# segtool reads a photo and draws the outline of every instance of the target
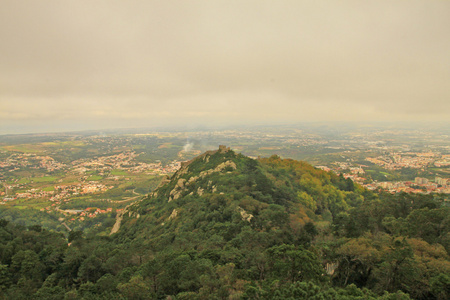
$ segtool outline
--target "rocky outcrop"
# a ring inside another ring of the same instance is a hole
[[[236,170],[237,166],[236,165],[233,161],[229,160],[220,164],[214,169],[209,170],[205,171],[202,171],[199,175],[200,178],[203,178],[211,174],[218,172],[220,172],[229,167],[234,170]]]
[[[242,220],[250,222],[253,217],[254,217],[253,215],[246,212],[243,208],[239,207],[238,208],[241,215]]]
[[[174,200],[178,199],[181,195],[185,187],[185,184],[186,180],[182,178],[180,178],[177,182],[174,188],[169,194],[169,202],[173,200]]]
[[[236,170],[237,168],[236,164],[232,160],[228,160],[216,166],[216,168],[200,172],[197,176],[192,176],[187,180],[180,177],[188,173],[188,167],[193,161],[186,162],[182,164],[181,168],[177,172],[173,178],[178,180],[175,186],[169,193],[168,202],[180,198],[185,190],[199,179],[202,179],[209,175],[214,173],[221,172],[227,169]],[[219,150],[206,152],[197,159],[202,159],[207,162],[208,162],[211,155],[218,152],[223,153],[230,151],[230,149],[224,146],[220,146]],[[199,187],[196,191],[198,195],[202,196],[205,190]],[[212,192],[216,192],[218,187],[214,186],[212,188]],[[210,188],[211,182],[210,180],[208,183],[208,189]]]
[[[181,177],[188,172],[189,166],[191,163],[197,160],[201,159],[205,162],[209,162],[210,156],[216,153],[225,153],[231,151],[230,147],[226,147],[225,145],[219,145],[219,149],[214,151],[207,151],[199,156],[189,161],[181,163],[181,168],[175,173],[174,178],[176,179]]]
[[[327,275],[333,275],[336,269],[338,268],[339,264],[337,263],[327,263],[326,266],[326,271]]]
[[[190,178],[189,179],[187,183],[188,184],[190,184],[196,181],[199,177],[197,176],[193,176]]]
[[[188,165],[191,163],[189,162],[182,162],[181,165],[180,169],[175,173],[174,177],[175,179],[179,178],[188,172]]]
[[[123,219],[123,217],[124,211],[117,213],[116,217],[116,221],[111,230],[110,235],[111,235],[117,232],[120,228],[121,223]]]
[[[179,212],[175,209],[174,209],[169,217],[169,220],[174,219],[176,216],[177,218],[178,213]]]
[[[170,182],[170,177],[168,175],[164,175],[162,179],[158,186],[157,186],[155,190],[159,189],[161,187]]]
[[[128,215],[130,218],[134,218],[138,219],[140,218],[140,214],[136,212],[129,211],[128,214]]]
[[[218,150],[206,152],[194,159],[186,162],[181,163],[181,167],[172,177],[164,176],[156,189],[145,198],[147,200],[160,196],[163,194],[167,195],[164,187],[168,188],[168,185],[173,186],[168,195],[168,202],[179,199],[181,197],[186,194],[191,195],[198,194],[196,195],[203,196],[207,192],[216,193],[218,190],[211,180],[209,180],[206,187],[192,187],[197,181],[215,173],[222,172],[225,170],[230,171],[238,169],[236,163],[231,160],[227,160],[221,163],[212,169],[202,171],[195,176],[193,176],[186,178],[182,178],[184,175],[189,174],[189,166],[195,161],[202,160],[205,165],[210,162],[211,156],[217,153],[226,153],[232,150],[224,145],[220,145]],[[140,214],[132,209],[129,209],[130,205],[136,204],[136,202],[125,207],[123,211],[118,212],[116,216],[116,221],[111,230],[110,234],[113,234],[119,231],[124,217],[129,218],[141,218]],[[244,220],[251,220],[252,216],[241,209],[241,215]],[[168,219],[170,220],[176,218],[178,214],[178,210],[174,209]],[[223,158],[229,157],[229,155],[221,157]],[[172,182],[176,182],[174,186]]]
[[[116,214],[116,221],[111,230],[110,235],[114,234],[115,233],[120,229],[121,223],[125,214],[128,212],[128,216],[131,217],[140,218],[140,214],[136,213],[138,212],[129,211],[128,208],[132,205],[136,204],[136,203],[142,201],[140,200],[136,202],[128,205],[121,211]]]

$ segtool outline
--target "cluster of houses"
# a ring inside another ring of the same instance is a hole
[[[431,164],[438,166],[444,166],[450,163],[450,156],[432,152],[415,152],[397,153],[393,152],[386,155],[379,156],[375,158],[368,157],[366,160],[372,163],[383,167],[388,170],[398,170],[403,168],[422,169],[426,167]]]
[[[57,170],[59,170],[67,167],[66,165],[53,159],[52,157],[48,156],[41,156],[36,154],[30,153],[13,153],[7,158],[1,161],[0,162],[0,167],[11,172],[17,170],[24,167],[28,167],[31,169],[46,169],[47,172],[51,172]]]
[[[89,207],[85,209],[80,211],[77,214],[82,222],[85,218],[94,218],[98,216],[99,214],[110,213],[114,210],[112,208],[108,208],[105,210],[99,208],[95,208]],[[73,221],[76,219],[74,218],[70,219]]]
[[[416,177],[414,181],[383,182],[377,182],[364,185],[369,189],[373,190],[379,188],[386,190],[392,193],[397,193],[401,192],[426,194],[433,193],[441,193],[450,194],[450,179],[438,177],[435,178],[434,182],[428,179],[420,177]]]

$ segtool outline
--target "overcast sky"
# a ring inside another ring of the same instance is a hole
[[[315,121],[413,121],[450,121],[450,1],[298,1],[92,1],[0,0],[0,134],[13,133],[170,125],[205,125],[269,123]]]

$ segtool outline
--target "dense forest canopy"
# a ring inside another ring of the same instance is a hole
[[[158,188],[117,216],[116,229],[110,236],[85,235],[82,231],[72,231],[66,236],[35,225],[26,227],[4,220],[0,221],[0,298],[12,299],[170,299],[221,299],[450,299],[450,206],[440,195],[422,195],[373,193],[339,175],[317,169],[306,163],[276,156],[254,160],[222,147],[217,151],[209,151],[187,163],[171,177],[163,180]]]

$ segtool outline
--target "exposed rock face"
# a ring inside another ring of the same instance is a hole
[[[123,218],[124,211],[117,213],[116,217],[116,221],[112,229],[111,230],[110,235],[111,235],[117,232],[120,228],[121,223]]]
[[[202,171],[195,176],[191,176],[187,178],[182,178],[184,175],[189,174],[189,166],[195,161],[201,159],[205,164],[210,162],[211,156],[217,153],[226,153],[232,150],[224,145],[220,145],[218,150],[206,152],[194,159],[186,162],[181,163],[181,167],[172,177],[164,176],[156,189],[152,192],[148,194],[147,199],[158,197],[161,193],[165,193],[165,189],[160,189],[165,186],[166,186],[172,182],[176,182],[173,188],[169,193],[168,198],[168,202],[178,199],[186,194],[192,195],[197,194],[200,196],[204,195],[206,191],[214,193],[218,192],[217,185],[216,187],[210,179],[205,188],[199,187],[192,188],[197,182],[197,181],[215,173],[233,170],[237,169],[237,164],[230,159],[223,162],[218,165],[213,169],[206,170]],[[113,234],[119,231],[124,218],[140,218],[141,215],[129,207],[143,200],[142,199],[125,207],[123,211],[118,212],[116,216],[116,221],[110,233]],[[239,210],[243,219],[249,221],[253,218],[253,215],[249,214],[239,207]],[[171,220],[177,217],[179,211],[174,209],[168,219]],[[222,156],[222,159],[229,156]],[[220,194],[224,194],[222,191]]]
[[[116,214],[116,221],[111,230],[110,235],[111,235],[119,231],[124,215],[128,212],[128,216],[131,217],[140,218],[140,214],[136,212],[129,211],[128,208],[133,205],[142,200],[138,200],[137,202],[127,205],[124,209]]]
[[[203,161],[208,162],[209,162],[210,156],[218,152],[219,153],[225,153],[231,151],[230,147],[226,147],[225,145],[219,145],[219,149],[214,151],[207,151],[201,155],[194,159],[186,162],[182,162],[181,164],[181,168],[179,169],[175,175],[175,178],[180,178],[180,177],[188,172],[188,166],[194,161],[198,159],[203,159]]]
[[[336,269],[338,268],[339,264],[337,263],[327,263],[326,266],[326,271],[327,275],[333,275]]]
[[[198,176],[194,176],[190,178],[189,177],[189,181],[188,179],[187,185],[192,183],[196,181],[199,177]]]
[[[173,219],[178,215],[178,211],[175,209],[174,209],[169,217],[169,220]]]
[[[175,185],[174,189],[169,193],[169,201],[178,199],[181,195],[185,187],[185,184],[186,180],[181,178],[177,181],[176,187]]]
[[[205,171],[202,171],[199,175],[200,178],[204,178],[206,176],[216,172],[220,172],[227,168],[228,167],[233,168],[231,169],[236,170],[237,166],[236,165],[233,161],[229,160],[220,164],[214,169],[209,170]]]
[[[179,178],[188,172],[188,168],[189,164],[193,161],[190,161],[186,162],[182,162],[181,165],[180,169],[175,173],[174,177],[175,179]]]
[[[128,214],[129,217],[134,217],[138,219],[140,218],[140,214],[138,213],[129,211]]]
[[[174,175],[172,180],[178,180],[174,188],[169,192],[168,202],[180,198],[185,190],[199,179],[203,179],[207,176],[217,172],[221,172],[227,169],[236,170],[237,168],[236,164],[232,160],[228,160],[218,165],[216,168],[200,172],[197,176],[192,176],[187,180],[181,177],[189,172],[189,166],[192,162],[196,160],[201,159],[205,162],[209,162],[211,155],[218,153],[225,153],[231,151],[230,148],[222,145],[220,145],[218,150],[214,151],[208,151],[203,154],[195,159],[187,162],[183,162],[180,169]],[[159,186],[162,186],[171,181],[167,176],[163,180]],[[196,192],[201,196],[204,194],[204,189],[198,188]],[[213,193],[217,191],[217,187],[213,185],[212,190]],[[157,195],[158,191],[157,190],[150,195]],[[211,180],[208,184],[208,189],[210,188]]]
[[[203,178],[207,176],[217,172],[221,172],[226,169],[229,168],[236,170],[237,166],[233,161],[229,160],[220,164],[214,169],[209,170],[200,172],[199,176],[193,176],[187,180],[183,178],[179,178],[174,188],[170,191],[169,196],[168,202],[175,200],[181,197],[183,192],[192,184],[196,182],[199,178]],[[204,193],[204,189],[198,188],[197,192],[201,197]],[[213,192],[218,191],[215,185],[212,189]],[[182,173],[187,173],[187,167],[186,170],[183,170]],[[177,173],[177,179],[179,174]]]
[[[181,188],[181,189],[184,188],[184,185],[186,181],[185,179],[179,179],[176,185],[176,187]]]
[[[250,220],[254,217],[253,215],[246,212],[243,208],[239,207],[238,208],[242,218],[242,220],[250,222]]]
[[[155,190],[156,190],[161,187],[170,182],[170,177],[167,175],[165,175],[159,184],[156,188]]]

